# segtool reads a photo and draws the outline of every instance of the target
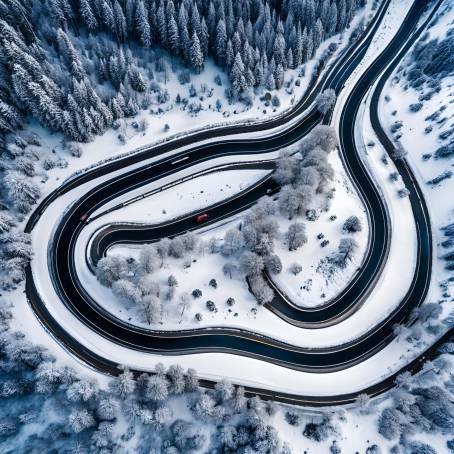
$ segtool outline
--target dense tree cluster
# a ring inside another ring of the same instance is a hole
[[[439,386],[415,387],[405,385],[400,387],[393,393],[392,406],[386,407],[382,412],[378,421],[378,427],[379,433],[389,440],[399,439],[403,434],[405,437],[417,433],[452,433],[454,426],[454,407],[446,390]],[[428,448],[422,449],[423,447],[414,442],[409,442],[408,452],[431,452]],[[403,442],[406,444],[406,437]]]
[[[442,89],[441,85],[442,79],[452,76],[454,64],[454,35],[452,27],[443,39],[433,39],[428,41],[428,33],[424,34],[421,38],[415,45],[407,58],[406,64],[399,69],[402,74],[405,84],[404,89],[411,87],[418,92],[418,102],[410,104],[409,109],[412,112],[417,112],[422,109],[424,101],[430,100],[435,93],[439,93]],[[435,159],[451,158],[454,154],[454,140],[452,137],[454,130],[452,123],[448,127],[439,133],[438,139],[443,142],[435,152],[434,155]],[[431,133],[435,127],[443,127],[449,118],[444,113],[447,107],[443,104],[440,108],[426,117],[424,121],[431,122],[425,129],[426,134]]]
[[[3,277],[0,280],[0,287],[5,290],[10,290],[17,284],[25,279],[25,269],[29,262],[33,254],[30,235],[12,229],[14,225],[12,218],[0,212],[0,229],[3,228],[4,232],[0,234],[0,271],[4,273]]]
[[[138,259],[117,255],[109,255],[100,259],[96,268],[96,275],[99,282],[104,286],[111,287],[115,295],[129,306],[137,314],[140,321],[149,325],[162,322],[163,302],[173,300],[178,282],[174,275],[169,275],[165,286],[161,285],[152,274],[162,267],[167,256],[179,259],[195,251],[199,243],[196,235],[190,231],[183,235],[175,237],[171,240],[166,238],[156,243],[143,245]],[[189,302],[184,297],[183,308]]]
[[[318,111],[324,115],[330,111],[333,107],[336,101],[336,95],[334,90],[332,89],[326,89],[316,97],[316,104]]]
[[[330,184],[334,176],[334,171],[327,159],[328,154],[335,148],[337,142],[335,133],[331,127],[319,125],[301,142],[299,154],[284,154],[278,162],[275,178],[282,186],[279,196],[279,210],[291,220],[296,216],[301,216],[305,214],[316,195],[321,194],[329,195]]]
[[[274,248],[274,241],[278,238],[279,232],[278,221],[273,217],[276,213],[276,204],[268,197],[264,197],[256,204],[244,218],[241,230],[242,238],[244,249],[241,256],[240,267],[247,278],[252,292],[260,304],[269,303],[275,295],[262,275],[264,271],[273,274],[279,274],[282,270],[282,265],[278,256],[273,254]]]
[[[240,257],[240,269],[247,278],[251,290],[260,304],[269,303],[274,295],[264,276],[264,272],[272,275],[282,272],[282,264],[280,259],[274,252],[274,242],[279,236],[279,227],[276,218],[278,211],[292,219],[305,214],[316,197],[328,198],[330,193],[330,184],[334,176],[334,172],[327,159],[328,153],[334,149],[337,143],[335,132],[330,127],[319,125],[301,142],[298,154],[285,154],[279,159],[274,177],[282,186],[277,202],[269,197],[262,198],[245,216],[239,228],[234,228],[227,231],[220,249],[222,254],[228,257],[235,255]],[[284,238],[289,251],[295,251],[304,245],[308,240],[303,222],[296,221],[290,224]],[[356,244],[354,241],[347,250],[341,248],[342,254],[338,256],[339,267],[350,259]],[[235,270],[230,262],[224,266],[224,274],[231,276]],[[302,271],[299,264],[290,268],[295,275]]]
[[[288,454],[282,445],[275,430],[267,422],[267,407],[258,398],[248,399],[242,387],[238,387],[225,380],[216,384],[214,390],[205,391],[200,388],[197,376],[193,369],[184,370],[176,364],[167,368],[158,363],[151,373],[134,374],[126,368],[101,388],[93,378],[79,376],[71,367],[57,364],[55,358],[44,349],[27,342],[23,334],[10,330],[11,306],[0,300],[0,442],[3,450],[10,452],[66,452],[77,453],[138,452],[142,453],[215,452],[251,452]],[[176,405],[189,408],[192,415],[172,413]],[[203,427],[194,420],[203,420]]]
[[[32,114],[44,125],[77,141],[88,141],[93,134],[99,134],[116,119],[136,114],[140,108],[148,106],[148,82],[150,74],[138,67],[137,58],[145,48],[152,57],[157,45],[182,61],[198,73],[209,55],[230,75],[234,93],[241,93],[254,86],[265,86],[270,90],[283,85],[284,71],[288,68],[295,68],[311,58],[324,39],[347,28],[356,9],[362,2],[355,0],[314,0],[274,2],[267,0],[63,0],[13,1],[0,3],[0,48],[2,55],[0,77],[0,131],[11,132],[21,127],[24,114]],[[155,70],[164,71],[165,62],[158,58]]]

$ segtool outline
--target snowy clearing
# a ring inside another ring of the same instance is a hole
[[[430,100],[424,101],[421,110],[414,112],[409,111],[410,104],[418,103],[418,98],[421,93],[410,87],[406,91],[403,86],[406,80],[397,83],[394,78],[395,72],[383,90],[383,95],[379,106],[381,120],[386,129],[390,130],[391,126],[400,121],[402,125],[399,132],[401,136],[399,140],[403,147],[408,153],[406,160],[411,166],[421,186],[429,208],[433,227],[434,245],[438,245],[435,256],[440,257],[450,251],[440,244],[447,239],[440,228],[454,221],[453,207],[450,203],[454,189],[454,180],[449,178],[444,180],[437,184],[427,184],[432,180],[451,168],[452,161],[448,159],[425,158],[424,155],[430,155],[445,142],[438,137],[451,122],[439,124],[426,120],[429,115],[437,111],[440,107],[445,106],[443,116],[452,119],[454,112],[453,104],[454,94],[452,86],[454,80],[451,76],[441,80],[441,92],[433,94]],[[446,262],[440,259],[435,260],[429,296],[430,300],[443,302],[444,310],[442,314],[446,315],[453,309],[454,291],[453,285],[446,280],[453,274],[445,269]],[[435,37],[443,38],[454,18],[454,10],[447,5],[436,25],[428,29],[429,36],[428,40]],[[426,127],[432,125],[433,131],[429,133],[425,132]]]

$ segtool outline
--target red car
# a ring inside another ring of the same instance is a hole
[[[207,213],[203,213],[196,216],[195,221],[198,223],[202,223],[208,220],[209,216]]]
[[[80,219],[82,221],[80,222],[88,223],[88,214],[86,213],[82,215]]]

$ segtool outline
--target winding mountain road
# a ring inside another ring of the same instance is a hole
[[[408,189],[418,234],[418,262],[413,282],[407,294],[396,310],[367,334],[347,344],[321,349],[303,349],[251,332],[225,328],[206,328],[173,332],[142,329],[123,322],[104,311],[84,289],[78,278],[74,261],[74,249],[83,225],[80,221],[82,214],[93,212],[120,195],[177,171],[220,156],[240,154],[254,154],[277,150],[295,143],[324,118],[311,106],[318,91],[330,87],[339,92],[350,75],[362,59],[386,11],[389,1],[385,1],[363,37],[330,69],[292,111],[278,119],[256,125],[227,127],[212,131],[207,131],[144,150],[121,161],[116,161],[83,174],[68,182],[44,200],[30,219],[25,231],[30,232],[53,200],[87,181],[138,162],[148,156],[193,144],[190,149],[146,166],[140,167],[108,180],[86,194],[65,212],[55,230],[49,253],[49,263],[55,289],[64,305],[80,320],[97,333],[116,343],[135,350],[171,355],[204,352],[224,352],[257,358],[292,368],[310,372],[330,372],[346,368],[365,360],[389,344],[393,338],[392,327],[395,323],[404,323],[412,309],[424,301],[430,280],[432,261],[432,241],[427,208],[418,185],[404,161],[396,161],[396,165]],[[425,27],[441,1],[434,6],[429,17],[417,28],[418,22],[428,2],[416,1],[390,44],[364,72],[351,91],[343,107],[339,134],[344,164],[363,199],[370,217],[371,239],[367,254],[360,271],[339,296],[317,310],[302,310],[278,294],[268,308],[291,323],[303,326],[319,327],[347,317],[362,304],[372,290],[385,264],[389,245],[390,225],[386,207],[363,163],[355,144],[353,130],[359,106],[367,92],[377,82],[371,102],[371,120],[378,137],[392,157],[393,145],[380,126],[377,113],[377,103],[385,81]],[[163,226],[136,227],[116,225],[108,228],[94,243],[91,255],[95,262],[113,243],[144,242],[182,233],[195,227],[191,216]],[[31,305],[46,328],[74,354],[98,369],[113,374],[118,372],[118,367],[107,358],[102,358],[88,350],[56,323],[40,296],[30,267],[27,271],[26,292]],[[210,219],[217,221],[235,210],[245,209],[277,184],[266,178],[254,188],[210,209]],[[350,402],[357,395],[346,395],[333,398],[297,396],[248,387],[249,393],[286,402],[317,405]],[[266,138],[253,140],[227,139],[201,146],[197,144],[203,139],[274,128],[288,123],[292,125]],[[373,396],[392,386],[393,379],[389,378],[363,391]],[[411,371],[421,366],[422,357],[407,366]],[[188,157],[175,165],[170,164],[179,157]],[[426,355],[436,354],[436,345]],[[203,380],[203,385],[212,387],[212,382]],[[270,163],[259,164],[266,168]]]

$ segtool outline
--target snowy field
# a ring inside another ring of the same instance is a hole
[[[319,218],[315,221],[305,221],[306,231],[309,240],[302,248],[296,251],[291,251],[281,242],[277,243],[275,252],[281,259],[283,263],[283,272],[271,277],[279,289],[285,293],[293,304],[303,307],[314,307],[323,305],[345,288],[354,275],[361,264],[368,246],[368,219],[362,202],[344,170],[339,155],[337,151],[330,154],[329,159],[335,171],[334,185],[336,189],[329,210],[320,212]],[[341,238],[346,236],[354,238],[359,246],[352,259],[344,269],[337,268],[333,274],[327,274],[323,266],[326,258],[336,252]],[[362,230],[354,234],[346,234],[343,230],[343,225],[346,219],[351,216],[356,216],[361,220]],[[302,266],[302,271],[296,275],[290,271],[291,265],[296,262]],[[285,232],[290,224],[288,220],[280,218],[281,231]],[[322,247],[322,241],[329,241],[328,245]]]
[[[394,77],[395,73],[383,90],[383,95],[379,106],[381,120],[388,130],[397,122],[402,122],[402,126],[398,132],[401,136],[399,140],[408,154],[406,158],[418,179],[427,201],[433,227],[434,244],[438,246],[434,256],[440,257],[450,251],[440,245],[447,239],[440,227],[454,222],[453,200],[452,195],[454,191],[454,180],[449,178],[435,184],[429,184],[430,181],[452,168],[452,159],[434,159],[433,154],[436,149],[450,141],[440,139],[439,134],[452,126],[452,119],[454,115],[454,77],[446,77],[441,82],[441,89],[439,93],[435,93],[430,100],[424,101],[421,109],[417,112],[411,112],[409,106],[418,102],[418,98],[421,93],[412,88],[404,89],[404,78],[398,83]],[[442,260],[435,260],[430,295],[432,301],[442,300],[446,316],[453,307],[454,287],[446,280],[453,274],[445,269],[446,262]],[[454,9],[448,5],[445,9],[441,8],[442,15],[435,25],[428,30],[429,36],[428,41],[433,38],[443,39],[454,21]],[[440,109],[442,107],[443,117],[448,119],[440,123],[428,121],[427,117]],[[426,133],[425,128],[432,125],[432,132]],[[428,160],[424,155],[432,155]]]
[[[107,215],[98,221],[107,225],[111,222],[121,222],[142,223],[151,225],[165,222],[199,210],[227,199],[245,190],[269,175],[270,171],[257,169],[227,170],[221,171],[214,169],[201,176],[194,178],[190,175],[188,180],[180,183],[173,175],[169,180],[173,180],[169,185],[174,184],[176,185],[164,190],[154,189],[156,183],[145,186],[136,191],[132,191],[116,199],[111,203],[105,205],[94,214],[101,214],[111,206],[115,206],[133,199],[137,195],[147,194],[148,190],[151,194],[140,200],[131,203],[118,210],[106,220]],[[161,179],[157,184],[161,187]]]

